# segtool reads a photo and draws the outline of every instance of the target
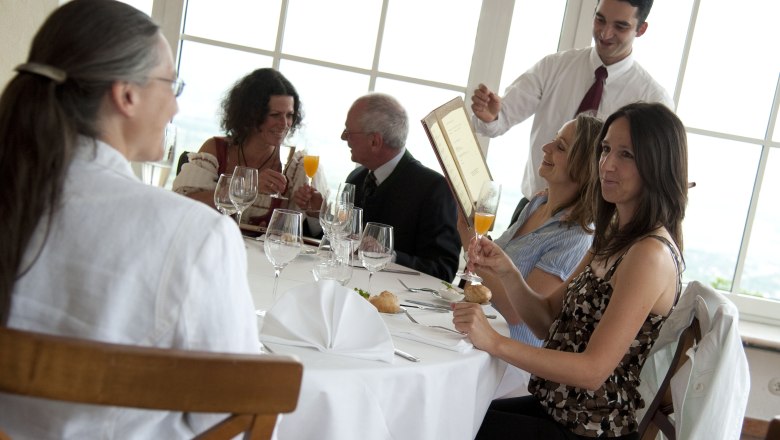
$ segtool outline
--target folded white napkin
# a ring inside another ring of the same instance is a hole
[[[263,342],[315,348],[320,351],[363,359],[393,362],[394,346],[388,328],[377,312],[376,308],[354,291],[342,286],[333,280],[321,280],[320,282],[301,285],[285,292],[272,308],[267,311],[259,337]]]
[[[461,335],[438,328],[433,328],[408,322],[404,320],[392,320],[396,322],[388,322],[388,326],[392,335],[398,337],[412,340],[438,347],[462,353],[470,351],[474,346],[465,335]]]

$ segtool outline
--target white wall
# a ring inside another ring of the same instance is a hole
[[[4,89],[6,84],[15,74],[13,68],[26,61],[31,41],[38,29],[50,12],[58,6],[59,2],[55,0],[0,0],[0,41],[3,42],[0,48],[0,88]]]

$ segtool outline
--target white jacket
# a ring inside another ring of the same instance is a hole
[[[688,286],[671,315],[663,326],[641,374],[642,381],[640,390],[648,406],[668,369],[682,331],[690,325],[694,316],[699,320],[702,339],[684,354],[689,358],[671,380],[676,435],[678,439],[739,439],[750,390],[750,379],[747,361],[738,328],[738,311],[735,305],[723,295],[697,281],[692,281]]]

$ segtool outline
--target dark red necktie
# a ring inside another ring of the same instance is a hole
[[[584,97],[575,115],[575,116],[586,111],[591,111],[595,114],[599,107],[603,91],[604,83],[608,75],[607,70],[605,66],[599,66],[595,72],[595,81]]]

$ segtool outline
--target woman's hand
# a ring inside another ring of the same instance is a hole
[[[312,187],[307,184],[299,187],[293,194],[293,200],[297,206],[307,211],[318,211],[322,204],[322,194]]]
[[[283,193],[285,192],[287,184],[287,178],[281,173],[268,168],[267,168],[260,171],[259,176],[259,191],[266,194]]]
[[[492,354],[494,350],[493,348],[497,342],[500,335],[491,327],[486,318],[481,305],[472,303],[460,302],[452,303],[453,315],[453,322],[456,330],[467,334],[469,338],[475,347]]]
[[[496,244],[488,238],[484,236],[479,239],[473,238],[469,247],[468,256],[468,268],[474,271],[484,271],[488,274],[503,277],[513,272],[517,272],[517,268],[507,254]]]

